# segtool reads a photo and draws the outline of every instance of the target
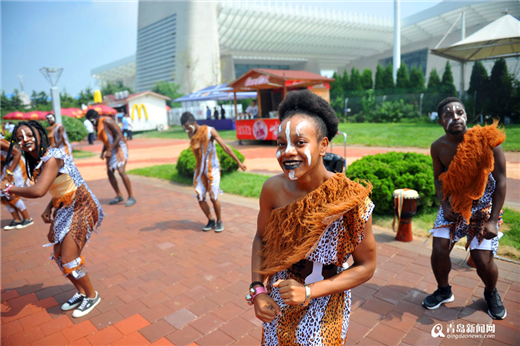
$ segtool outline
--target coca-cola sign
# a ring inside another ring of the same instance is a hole
[[[269,82],[269,76],[263,75],[261,75],[256,78],[254,78],[248,77],[245,82],[244,85],[245,86],[252,86],[268,84]]]

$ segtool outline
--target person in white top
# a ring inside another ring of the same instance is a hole
[[[93,124],[87,119],[85,119],[84,124],[84,125],[88,132],[88,137],[89,145],[92,145],[94,141],[95,137],[94,128]]]
[[[254,100],[252,100],[251,103],[251,105],[247,107],[246,112],[247,113],[253,115],[254,118],[257,118],[258,116],[258,106],[256,106],[256,104]]]

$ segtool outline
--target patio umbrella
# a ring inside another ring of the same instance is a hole
[[[91,109],[94,109],[100,115],[114,115],[118,112],[115,109],[110,107],[106,105],[100,104],[96,104],[98,105],[92,105],[88,106],[87,111]]]
[[[6,114],[3,118],[3,119],[8,120],[25,120],[24,117],[25,117],[25,113],[16,111],[17,112],[11,112]]]
[[[25,114],[25,120],[46,120],[46,115],[50,113],[47,111],[31,111],[26,113]]]
[[[463,62],[474,61],[488,59],[508,58],[518,56],[520,56],[520,21],[514,17],[508,14],[503,16],[466,38],[447,47],[434,49],[430,53],[446,58]]]
[[[63,108],[61,109],[61,113],[63,116],[67,116],[75,118],[81,118],[84,114],[82,110],[77,108]]]

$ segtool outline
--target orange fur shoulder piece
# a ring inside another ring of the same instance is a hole
[[[203,126],[199,126],[195,134],[191,137],[190,142],[190,143],[192,150],[197,150],[201,147],[205,149],[206,148],[209,141],[208,136],[208,129],[209,129],[207,125],[201,125]]]
[[[270,275],[287,268],[301,260],[315,248],[324,232],[334,221],[350,212],[356,214],[356,219],[362,208],[367,205],[366,201],[372,189],[372,185],[368,183],[366,187],[350,180],[343,174],[338,173],[306,196],[290,204],[272,211],[266,226],[262,239],[264,243],[262,254],[262,267],[260,273]],[[349,248],[353,251],[357,244],[349,244]]]
[[[445,200],[450,199],[450,203],[453,211],[462,215],[465,220],[469,220],[471,216],[471,210],[473,201],[481,198],[484,194],[489,173],[493,171],[494,167],[494,158],[493,149],[505,141],[506,137],[505,133],[497,127],[499,121],[495,121],[492,125],[482,127],[478,125],[468,130],[464,136],[464,138],[457,148],[457,152],[449,166],[448,170],[440,175],[439,179],[442,183],[442,192]]]

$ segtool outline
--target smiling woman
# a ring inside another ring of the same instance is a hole
[[[14,195],[26,198],[41,198],[48,192],[53,196],[42,216],[43,221],[51,225],[47,237],[49,242],[46,246],[53,246],[54,250],[51,257],[76,288],[78,292],[61,306],[62,310],[71,310],[77,308],[73,313],[72,317],[80,317],[89,313],[101,300],[98,294],[93,288],[81,252],[91,235],[100,225],[104,216],[98,201],[86,184],[69,155],[57,148],[51,148],[44,128],[37,121],[19,122],[13,132],[13,137],[7,155],[7,161],[12,156],[15,140],[24,153],[28,177],[33,181],[34,185],[27,187],[17,187],[4,178],[0,183],[2,194],[7,196]]]
[[[342,345],[346,338],[350,313],[351,299],[350,289],[368,281],[375,271],[376,257],[371,215],[374,205],[367,196],[371,190],[351,181],[342,174],[334,174],[325,168],[323,159],[330,141],[338,131],[338,120],[331,106],[324,99],[306,90],[290,92],[280,106],[279,111],[281,124],[278,132],[276,157],[284,173],[267,180],[262,188],[257,232],[253,241],[252,262],[252,281],[247,299],[250,305],[254,305],[256,317],[263,321],[263,344],[294,345]],[[351,255],[355,263],[349,267],[347,262]]]

